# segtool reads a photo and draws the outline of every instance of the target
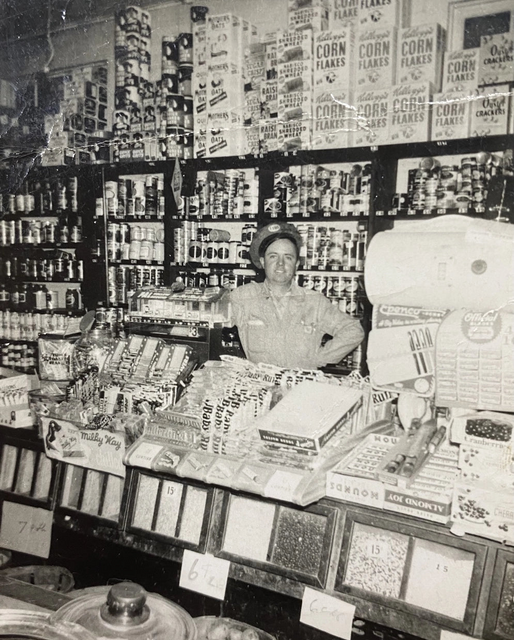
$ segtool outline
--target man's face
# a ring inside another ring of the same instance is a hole
[[[297,250],[295,245],[291,240],[282,238],[274,241],[270,245],[266,250],[264,257],[260,258],[261,264],[265,272],[266,278],[271,284],[289,285],[292,281],[295,275],[298,264]]]

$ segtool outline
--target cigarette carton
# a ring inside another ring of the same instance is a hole
[[[288,5],[288,29],[293,30],[311,30],[315,32],[328,29],[330,18],[331,8],[329,0],[289,0]]]
[[[431,81],[437,91],[441,85],[442,61],[446,43],[446,31],[437,23],[433,23],[402,29],[399,34],[396,79],[398,84]]]
[[[435,141],[450,139],[466,138],[469,136],[471,107],[470,92],[456,89],[451,89],[441,93],[435,94],[433,98],[432,115],[431,139]]]
[[[480,49],[474,48],[465,50],[447,51],[444,55],[444,60],[442,78],[442,90],[444,91],[455,86],[459,86],[466,85],[472,87],[476,87],[478,83],[478,79],[479,59]]]
[[[357,93],[355,97],[356,119],[356,130],[354,136],[354,146],[362,146],[387,144],[389,140],[388,116],[391,106],[391,89],[375,89],[373,90],[364,90]]]
[[[314,38],[314,89],[332,90],[342,88],[346,90],[352,87],[354,79],[354,50],[355,40],[352,27],[342,29],[317,33]]]
[[[277,63],[281,64],[289,62],[305,60],[311,60],[313,53],[313,35],[310,30],[296,31],[285,30],[277,32]]]
[[[471,136],[481,136],[504,135],[508,133],[509,120],[510,90],[509,84],[499,85],[484,87],[477,91],[476,98],[472,101],[471,114]]]
[[[372,88],[388,88],[395,84],[397,29],[393,27],[386,26],[375,28],[366,28],[360,31],[357,44],[357,61],[356,65],[357,83],[357,89]]]
[[[478,81],[478,85],[488,85],[514,82],[514,29],[509,32],[501,34],[481,36],[480,55]]]
[[[329,22],[329,29],[336,29],[350,27],[357,27],[359,20],[359,16],[360,0],[333,0],[333,6]]]
[[[313,116],[312,149],[336,148],[348,148],[351,144],[352,139],[351,134],[356,128],[356,120],[351,93],[341,90],[334,93],[322,92],[315,92],[313,100]]]
[[[300,149],[309,149],[311,141],[311,122],[308,120],[301,120],[281,121],[277,119],[277,150],[283,152],[288,152]]]
[[[361,29],[374,26],[392,26],[400,24],[400,0],[360,0],[359,15],[359,24]]]
[[[433,91],[431,83],[418,83],[420,84],[400,85],[393,87],[391,94],[391,110],[389,114],[389,136],[392,143],[423,141],[430,140],[431,106]]]

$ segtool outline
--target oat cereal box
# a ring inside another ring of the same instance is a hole
[[[329,24],[331,9],[331,5],[330,0],[288,0],[288,30],[311,30],[314,32],[325,30],[329,28]]]
[[[312,149],[347,148],[351,146],[352,134],[356,127],[355,112],[351,92],[341,90],[335,93],[323,91],[314,93],[313,102]]]
[[[443,56],[446,44],[446,31],[437,22],[399,30],[398,42],[396,80],[398,84],[431,81],[435,89],[439,90],[441,83],[441,79]]]
[[[389,141],[394,144],[409,142],[420,142],[430,140],[431,106],[433,90],[430,82],[413,84],[399,85],[392,88],[391,93],[391,109],[389,113]]]
[[[311,121],[307,120],[300,120],[282,121],[278,120],[277,129],[277,150],[281,152],[289,152],[301,149],[309,149],[311,140]]]
[[[511,94],[509,84],[483,87],[476,91],[476,97],[473,99],[471,109],[471,126],[470,137],[481,136],[504,135],[508,133],[509,119],[509,110]]]
[[[350,27],[356,28],[358,25],[360,0],[332,0],[333,7],[331,11],[329,29],[336,29]]]
[[[217,15],[209,15],[207,22],[207,56],[208,64],[212,63],[230,63],[241,67],[243,58],[243,25],[241,19],[237,16],[230,13]]]
[[[209,110],[216,109],[222,110],[226,109],[241,108],[244,100],[244,94],[243,77],[239,70],[230,63],[225,62],[209,63],[207,78],[207,104]]]
[[[395,84],[397,29],[393,27],[386,26],[375,28],[363,28],[358,35],[356,61],[356,89],[383,88],[389,88]]]
[[[227,111],[209,112],[207,119],[206,144],[206,157],[216,157],[232,155],[240,155],[244,153],[244,147],[245,137],[243,125],[239,114],[226,110]]]
[[[195,74],[198,72],[206,71],[208,54],[207,47],[207,26],[205,22],[198,23],[193,23],[193,40],[194,44],[193,51],[193,65],[195,70]]]
[[[471,104],[470,98],[471,92],[456,88],[434,95],[432,109],[432,117],[431,140],[436,141],[464,138],[469,137],[470,126]]]
[[[463,50],[447,51],[444,55],[444,61],[442,79],[442,90],[445,91],[452,87],[466,85],[472,87],[476,87],[478,83],[478,79],[479,57],[480,49],[476,48]]]
[[[400,24],[400,0],[360,0],[359,13],[359,24],[361,29],[376,26],[395,26]]]
[[[389,140],[388,118],[388,114],[391,107],[391,89],[375,89],[359,91],[355,96],[354,104],[357,111],[356,128],[354,136],[354,146],[371,146],[387,144]]]
[[[313,81],[315,90],[332,90],[340,88],[348,89],[352,87],[354,79],[354,47],[355,41],[353,28],[347,28],[315,33],[313,50],[314,55]]]
[[[478,79],[479,86],[514,82],[514,29],[509,32],[501,34],[481,36],[480,56]]]

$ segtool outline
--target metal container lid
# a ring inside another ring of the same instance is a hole
[[[67,604],[51,615],[51,621],[69,621],[81,625],[97,638],[115,638],[119,640],[131,639],[146,640],[196,640],[196,626],[191,616],[179,606],[156,594],[146,592],[144,588],[137,584],[128,582],[122,582],[111,587],[106,586],[102,590],[96,589],[94,593],[79,597]]]
[[[0,617],[0,637],[35,640],[95,640],[95,636],[80,626],[71,622],[63,621],[50,621],[48,613],[22,610],[16,609],[2,609]]]

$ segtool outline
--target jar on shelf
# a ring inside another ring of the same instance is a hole
[[[74,379],[81,373],[94,367],[101,369],[106,359],[113,349],[115,344],[115,340],[112,335],[110,328],[93,328],[83,333],[74,346],[72,356],[72,371]]]

